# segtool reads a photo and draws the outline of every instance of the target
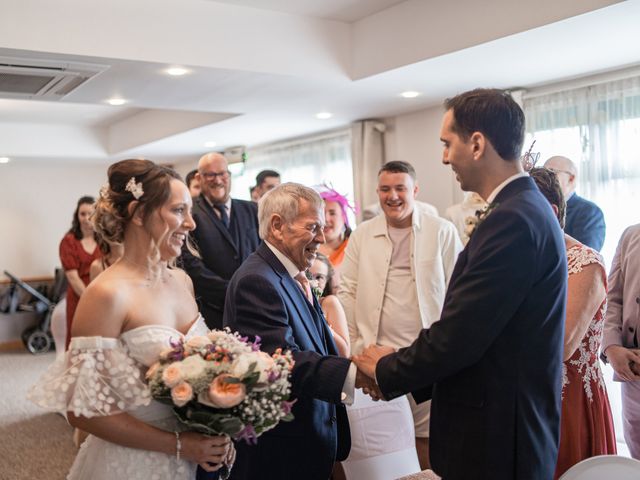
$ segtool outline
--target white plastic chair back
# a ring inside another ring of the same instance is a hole
[[[640,479],[640,461],[625,457],[614,455],[603,455],[589,458],[582,461],[572,467],[561,476],[559,480],[636,480]]]

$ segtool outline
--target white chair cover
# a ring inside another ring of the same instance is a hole
[[[56,350],[56,359],[64,358],[67,332],[66,321],[66,298],[63,298],[60,302],[56,304],[52,313],[50,329],[53,337]]]
[[[354,404],[347,409],[351,431],[352,445],[350,456],[342,463],[347,480],[389,480],[420,471],[415,445],[415,436],[411,411],[407,398],[403,396],[390,402],[374,402],[360,390],[356,390]]]
[[[636,480],[640,479],[640,461],[625,457],[614,455],[602,455],[586,459],[577,464],[572,467],[561,476],[559,480]]]

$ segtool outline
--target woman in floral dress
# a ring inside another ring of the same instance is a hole
[[[616,454],[616,446],[612,415],[598,356],[600,348],[606,307],[606,273],[601,254],[565,234],[569,275],[568,280],[567,309],[565,329],[561,428],[559,454],[554,478],[558,478],[572,466],[585,459],[597,455]],[[564,226],[565,204],[555,173],[538,167],[529,173],[556,213],[562,227]]]

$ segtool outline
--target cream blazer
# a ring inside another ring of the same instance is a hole
[[[359,354],[364,347],[376,342],[393,246],[388,234],[386,218],[383,214],[359,225],[350,237],[340,269],[341,275],[341,283],[338,296],[344,308],[348,323],[352,354]],[[414,210],[412,217],[413,240],[412,265],[412,273],[417,289],[417,295],[423,328],[426,328],[439,319],[449,281],[462,246],[454,225],[445,219]]]
[[[608,281],[608,293],[607,298],[608,302],[603,333],[602,352],[612,345],[618,345],[634,348],[634,338],[637,334],[640,340],[640,335],[637,331],[640,326],[640,223],[626,229],[619,242],[613,261]]]

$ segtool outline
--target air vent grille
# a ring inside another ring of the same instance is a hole
[[[9,98],[27,98],[59,99],[70,93],[91,78],[108,68],[108,66],[82,63],[77,62],[57,63],[49,61],[38,61],[0,57],[0,97]]]
[[[46,76],[24,75],[0,72],[0,92],[7,92],[19,94],[35,95],[46,86],[53,81],[56,77],[50,75]]]

